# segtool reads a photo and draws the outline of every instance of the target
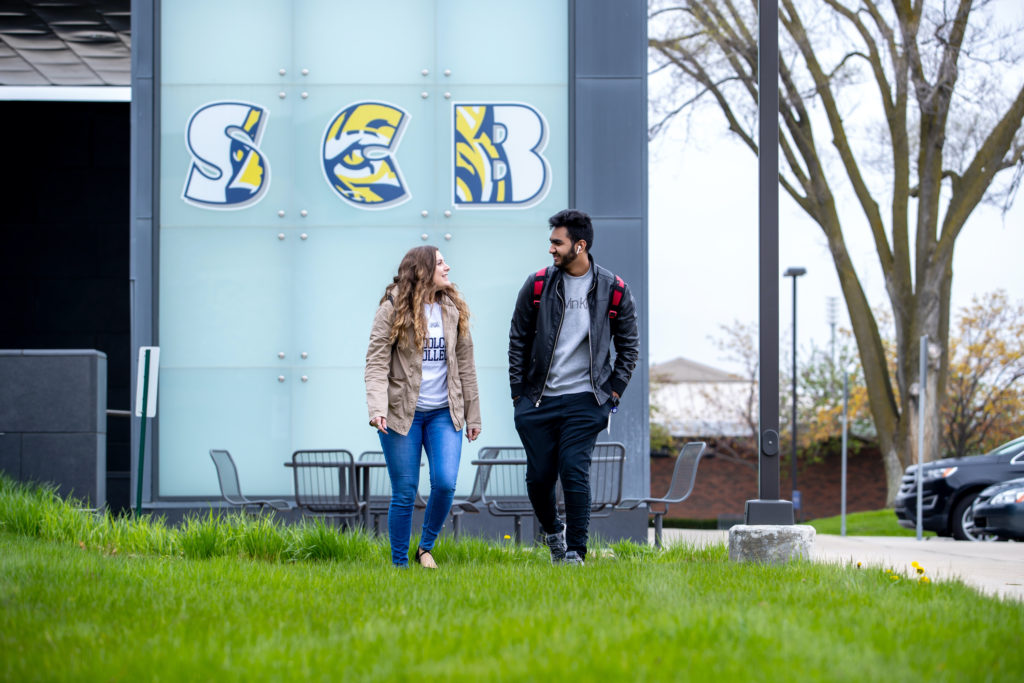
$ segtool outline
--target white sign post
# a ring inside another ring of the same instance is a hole
[[[136,396],[135,416],[142,417],[145,409],[145,417],[150,418],[156,415],[159,358],[159,347],[139,347]]]
[[[141,515],[141,509],[146,431],[147,419],[156,415],[156,407],[159,359],[159,347],[139,347],[135,416],[141,417],[138,465],[136,515]]]

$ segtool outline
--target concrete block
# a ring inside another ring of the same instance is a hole
[[[797,559],[810,559],[816,529],[807,525],[736,525],[729,529],[728,543],[730,560],[736,562],[754,562],[768,564],[782,564]]]
[[[105,434],[25,434],[22,438],[22,479],[26,481],[51,482],[57,485],[59,494],[63,496],[72,495],[76,498],[84,500],[92,507],[102,506],[106,501],[106,443]]]
[[[4,355],[0,361],[0,430],[26,432],[106,432],[106,355],[96,350],[72,350],[46,351],[26,350],[17,355]]]
[[[21,480],[21,445],[22,435],[19,433],[0,433],[0,470],[15,480]]]

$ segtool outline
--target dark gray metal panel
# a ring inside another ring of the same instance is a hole
[[[640,219],[634,218],[622,219],[593,217],[595,243],[591,251],[598,264],[610,269],[626,281],[639,304],[643,298],[640,294],[646,295],[646,286],[647,272],[645,244],[641,241],[642,227]]]
[[[19,433],[0,433],[0,470],[15,480],[21,480],[21,447],[22,435]]]
[[[574,135],[576,143],[576,206],[594,216],[641,218],[644,214],[646,195],[646,103],[643,79],[577,79],[575,86],[577,112]]]
[[[28,350],[19,355],[5,355],[0,358],[0,385],[6,388],[0,394],[0,430],[14,432],[106,432],[106,355],[100,352],[91,350],[57,351],[40,351]]]
[[[154,286],[156,257],[154,235],[158,213],[154,184],[159,175],[155,142],[158,138],[156,123],[157,99],[156,92],[159,78],[157,21],[158,7],[156,0],[132,0],[132,86],[133,92],[131,118],[132,132],[131,155],[131,242],[130,265],[132,320],[131,345],[132,408],[135,402],[135,379],[137,372],[137,348],[154,344],[155,338]],[[133,503],[137,470],[140,430],[140,421],[133,417],[131,429],[131,489]],[[144,482],[143,500],[151,500],[151,478],[154,470],[148,458],[144,470],[149,473]],[[147,453],[152,453],[153,429],[147,429]]]
[[[106,466],[105,459],[106,447],[105,434],[24,434],[22,440],[22,479],[26,481],[51,482],[58,486],[58,492],[63,496],[71,495],[84,500],[92,507],[102,506],[106,501]]]
[[[646,73],[647,65],[646,42],[647,7],[645,3],[616,0],[587,0],[576,4],[574,28],[577,37],[576,52],[576,76],[641,76]]]
[[[647,361],[648,354],[647,295],[647,252],[645,235],[641,219],[623,219],[595,218],[594,222],[595,236],[594,257],[599,264],[613,271],[627,282],[636,304],[641,336],[640,358],[617,414],[613,417],[611,433],[602,432],[599,441],[618,441],[626,444],[628,455],[624,470],[624,497],[629,498],[645,497],[649,491],[649,389]]]
[[[647,271],[647,140],[646,21],[647,3],[643,0],[580,0],[570,3],[571,78],[570,101],[572,132],[570,139],[570,201],[573,206],[589,213],[595,222],[595,258],[627,280],[637,304],[641,335],[641,356],[610,433],[602,432],[601,441],[621,441],[627,448],[623,493],[625,497],[644,497],[650,493],[648,396]],[[635,524],[640,525],[636,541],[646,537],[646,515],[638,515]]]

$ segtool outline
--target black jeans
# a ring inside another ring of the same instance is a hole
[[[598,405],[590,392],[543,398],[539,407],[522,397],[517,400],[515,407],[515,425],[527,453],[526,481],[528,494],[536,516],[546,534],[557,533],[561,529],[556,506],[556,482],[560,477],[565,500],[567,548],[585,556],[591,508],[591,498],[589,481],[592,452],[600,431],[606,426],[611,404]]]

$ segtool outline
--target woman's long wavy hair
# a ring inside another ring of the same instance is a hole
[[[435,246],[425,245],[410,249],[403,258],[391,284],[386,289],[381,304],[391,296],[395,310],[390,336],[390,344],[400,340],[404,343],[413,342],[417,348],[423,346],[427,331],[427,322],[424,305],[436,302],[440,303],[445,296],[451,299],[459,311],[458,336],[463,337],[468,330],[470,314],[468,306],[454,285],[438,289],[433,280],[439,251]]]

